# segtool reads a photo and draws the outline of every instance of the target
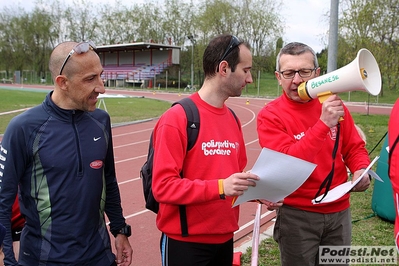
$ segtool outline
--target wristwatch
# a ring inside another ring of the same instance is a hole
[[[118,231],[114,231],[110,232],[114,235],[115,238],[118,234],[126,235],[124,236],[130,237],[131,235],[131,226],[127,224],[125,226]]]

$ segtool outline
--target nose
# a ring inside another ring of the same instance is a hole
[[[105,93],[105,87],[102,79],[101,76],[100,76],[98,80],[98,84],[95,89],[95,91],[102,94]]]
[[[253,83],[253,80],[251,72],[249,72],[247,78],[246,79],[246,83]]]
[[[298,72],[296,72],[293,78],[292,82],[295,84],[301,84],[303,81],[302,77],[300,76]]]

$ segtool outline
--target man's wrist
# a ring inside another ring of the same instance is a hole
[[[224,187],[223,180],[223,179],[219,179],[218,181],[218,185],[219,195],[220,199],[225,199]]]
[[[365,173],[368,175],[370,182],[372,180],[372,176],[368,173]],[[361,168],[361,170],[365,170],[364,171],[368,168]],[[368,172],[368,171],[367,170],[367,172]]]
[[[110,232],[115,236],[113,237],[117,237],[118,234],[121,234],[126,236],[129,237],[131,236],[131,226],[127,224],[125,226],[118,230],[114,230]]]

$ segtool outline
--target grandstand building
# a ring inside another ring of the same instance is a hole
[[[161,74],[173,66],[180,66],[180,55],[181,47],[161,44],[141,42],[136,43],[120,44],[97,46],[97,51],[100,57],[104,70],[102,77],[106,86],[114,87],[137,86],[151,87],[153,86],[154,77]]]

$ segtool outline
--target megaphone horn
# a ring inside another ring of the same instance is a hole
[[[375,96],[379,94],[381,89],[381,74],[377,63],[373,55],[369,50],[363,48],[358,51],[357,56],[352,62],[345,66],[332,72],[323,75],[302,83],[298,86],[298,95],[303,100],[309,100],[318,97],[321,103],[330,96],[335,93],[358,90],[365,91]]]

